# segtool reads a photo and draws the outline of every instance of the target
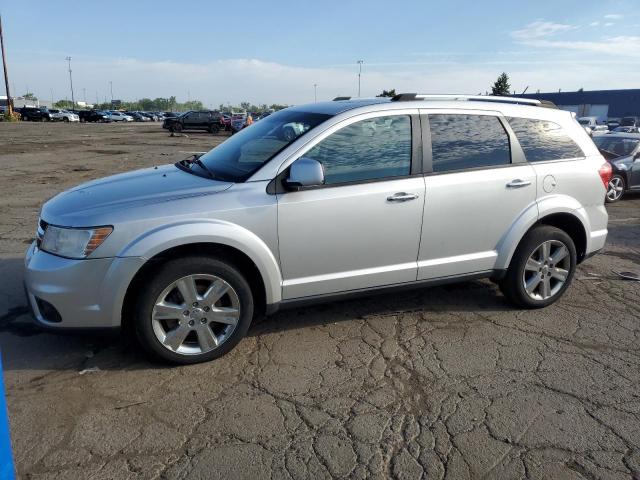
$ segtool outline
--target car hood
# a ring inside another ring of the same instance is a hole
[[[212,180],[185,172],[172,165],[165,165],[159,167],[149,168],[103,178],[85,183],[57,195],[44,204],[41,215],[43,219],[49,223],[64,226],[91,226],[93,221],[103,221],[111,215],[118,215],[131,210],[173,200],[214,194],[228,189],[233,183]]]

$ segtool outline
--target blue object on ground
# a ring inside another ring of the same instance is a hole
[[[1,357],[0,359],[0,480],[14,480],[15,476],[12,457],[7,410],[4,391],[2,375],[2,368]]]

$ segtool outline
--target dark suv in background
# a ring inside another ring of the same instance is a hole
[[[74,113],[78,114],[81,122],[109,122],[111,121],[109,116],[106,112],[98,110],[74,110]]]
[[[220,113],[216,111],[202,110],[204,111],[189,111],[177,117],[165,118],[163,124],[163,128],[170,130],[172,132],[179,132],[183,130],[205,130],[215,134],[222,128],[222,117]]]
[[[23,107],[19,109],[19,112],[23,121],[52,121],[53,117],[46,107]]]

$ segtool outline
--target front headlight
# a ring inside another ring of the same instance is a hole
[[[73,228],[66,228],[49,225],[46,230],[41,245],[41,249],[50,253],[68,258],[81,259],[85,258],[103,243],[113,230],[111,226],[105,227],[98,227],[85,229]]]

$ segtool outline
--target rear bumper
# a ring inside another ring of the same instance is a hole
[[[27,252],[25,259],[25,289],[29,305],[37,322],[45,327],[58,329],[73,328],[104,328],[119,327],[121,320],[122,305],[127,288],[131,280],[144,261],[137,257],[76,260],[59,257],[39,250],[34,243]]]

